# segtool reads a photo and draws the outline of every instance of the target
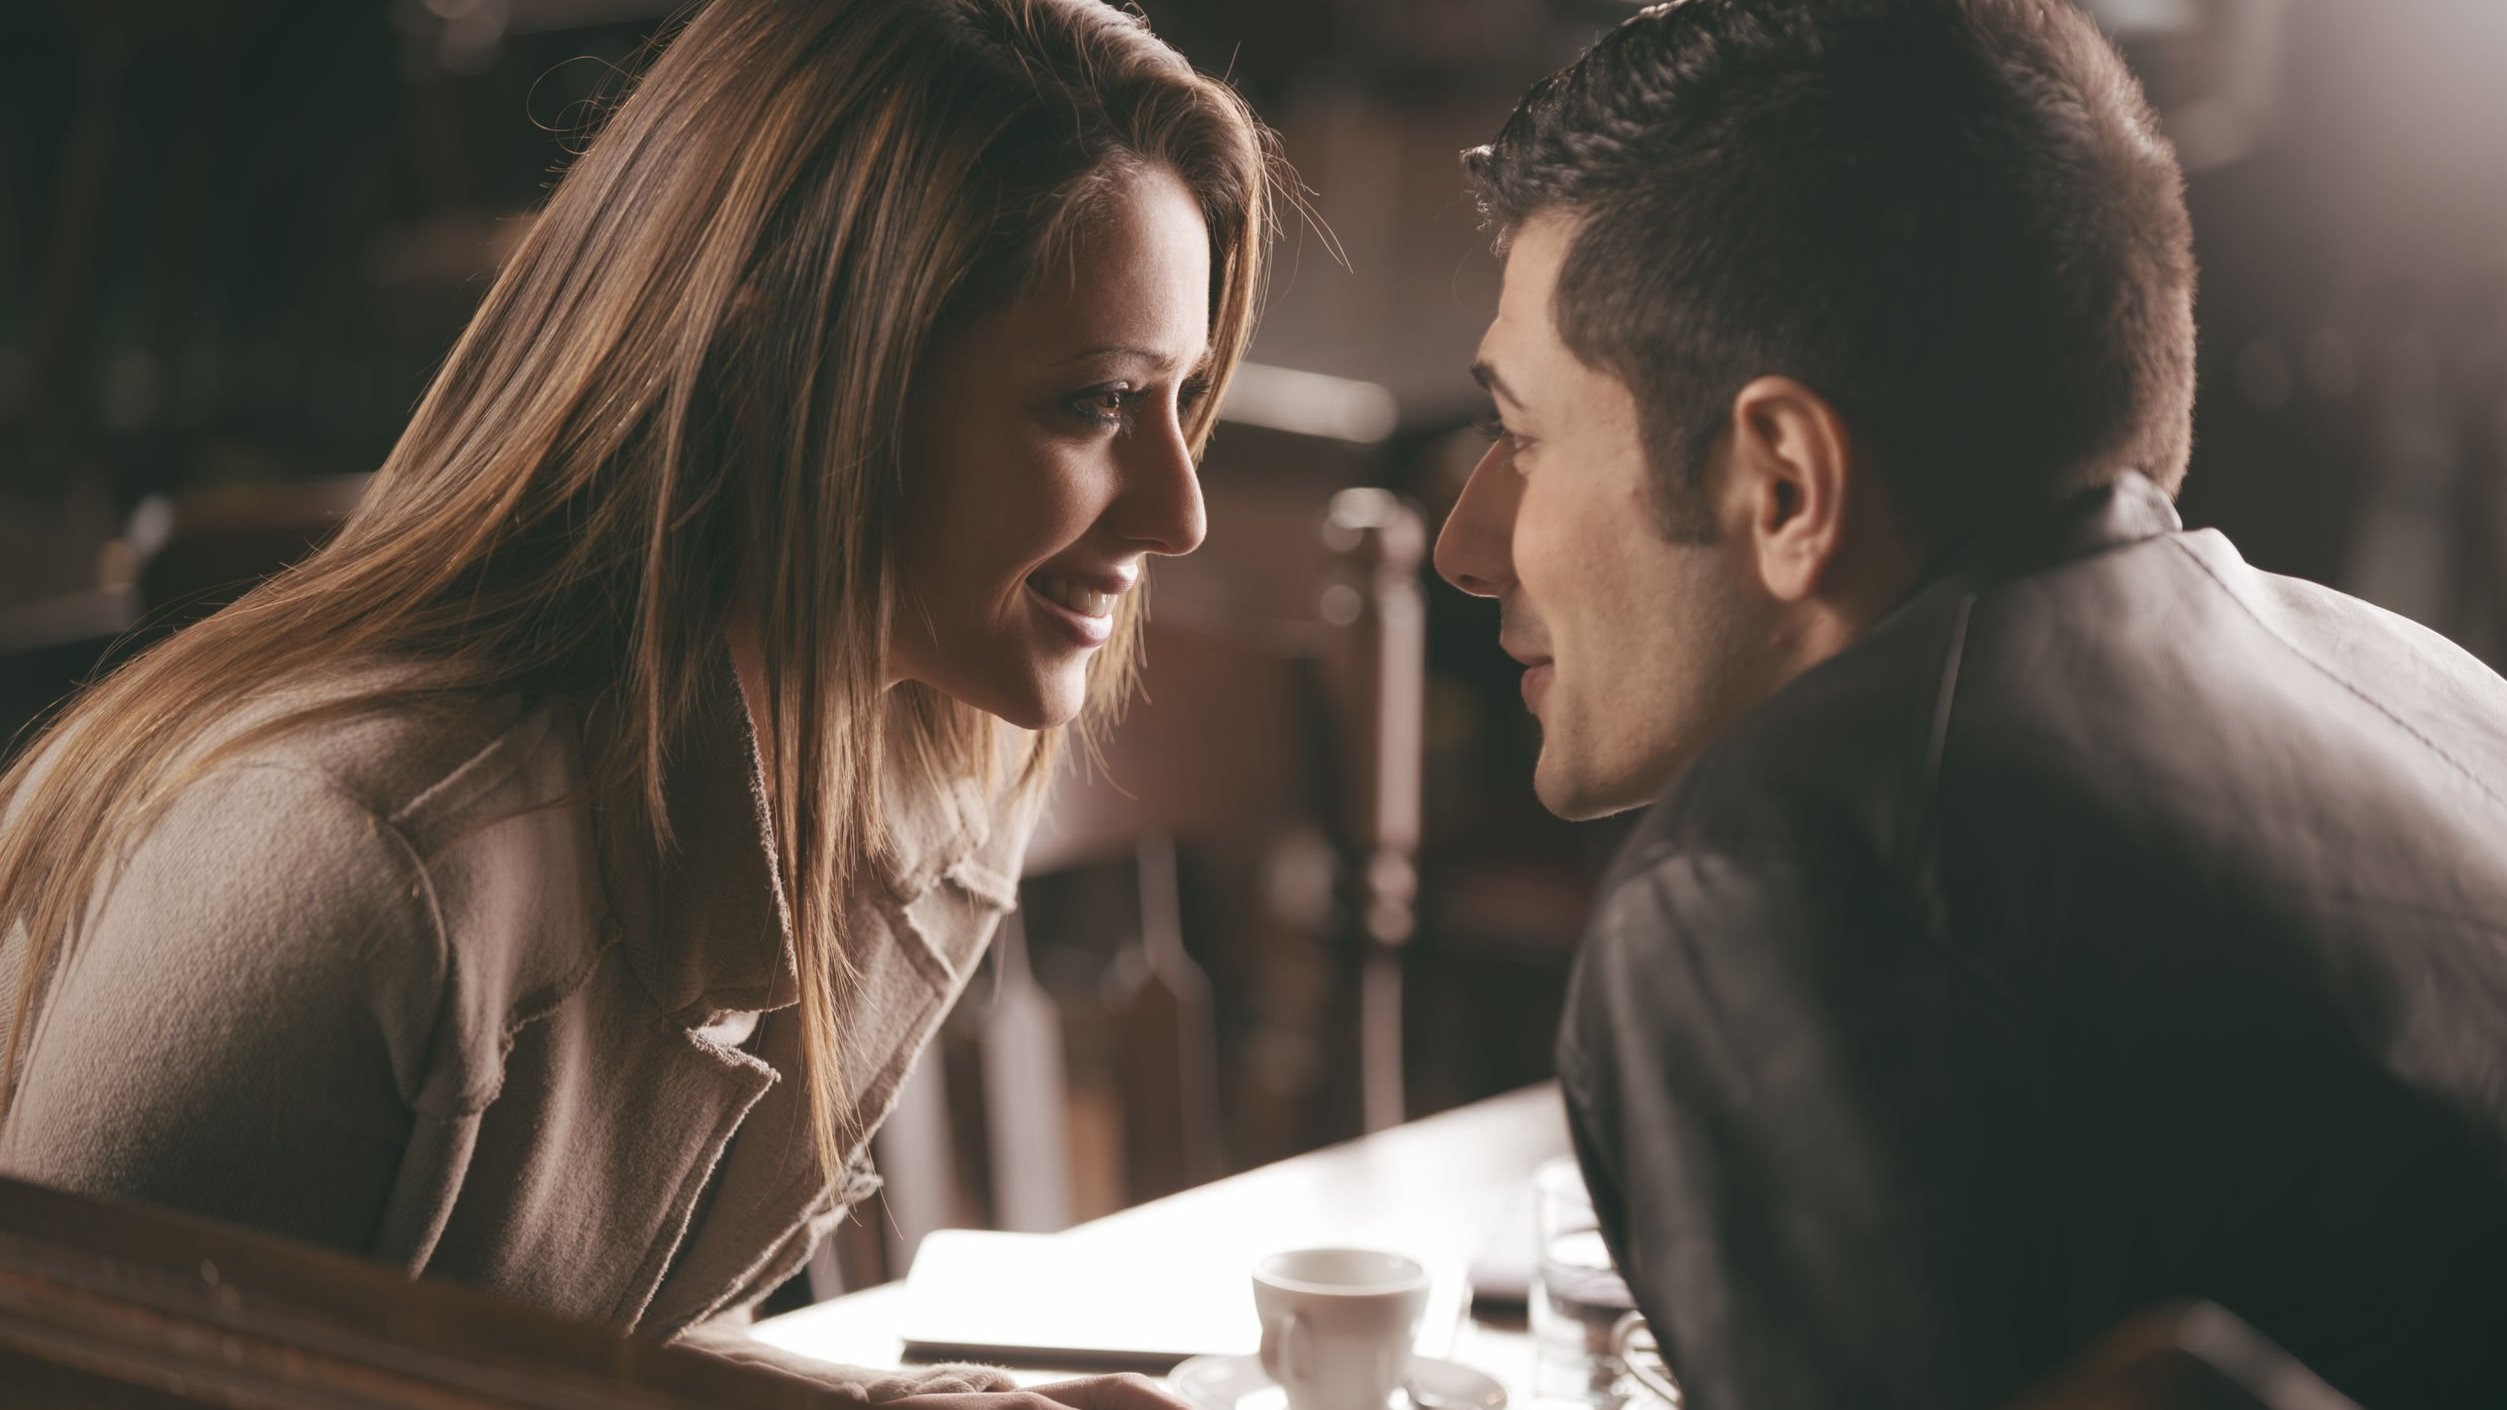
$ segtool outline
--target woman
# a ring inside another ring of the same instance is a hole
[[[1127,684],[1144,559],[1191,550],[1203,532],[1194,459],[1249,330],[1270,218],[1268,139],[1236,97],[1099,0],[717,0],[689,21],[553,192],[339,538],[315,557],[95,686],[0,781],[0,917],[13,946],[0,1169],[48,1183],[194,1209],[658,1335],[746,1312],[871,1185],[863,1144],[1009,903],[1039,784],[1064,725],[1110,709]]]

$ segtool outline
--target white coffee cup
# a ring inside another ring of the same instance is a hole
[[[1328,1247],[1277,1253],[1259,1260],[1252,1279],[1262,1330],[1260,1358],[1264,1371],[1286,1391],[1289,1410],[1384,1410],[1392,1393],[1407,1376],[1429,1289],[1428,1271],[1417,1261],[1395,1253]]]

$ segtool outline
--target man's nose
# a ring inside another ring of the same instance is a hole
[[[1125,445],[1121,515],[1115,527],[1124,538],[1150,553],[1178,556],[1192,552],[1206,539],[1207,519],[1197,466],[1183,427],[1176,421],[1162,418],[1158,425],[1142,427]]]
[[[1437,540],[1433,559],[1441,576],[1464,593],[1486,597],[1501,596],[1515,585],[1510,553],[1520,481],[1513,468],[1506,444],[1502,439],[1491,446],[1472,471]]]

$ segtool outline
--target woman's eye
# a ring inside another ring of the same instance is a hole
[[[1161,391],[1114,382],[1079,392],[1063,403],[1067,412],[1095,430],[1127,429],[1142,407],[1158,399]],[[1196,374],[1177,384],[1174,389],[1176,411],[1179,418],[1187,415],[1209,395],[1212,380],[1205,374]]]
[[[1122,426],[1140,393],[1120,385],[1088,389],[1066,403],[1067,410],[1082,420],[1099,428],[1110,429]]]

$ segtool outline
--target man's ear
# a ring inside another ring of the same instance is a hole
[[[1736,395],[1731,413],[1725,525],[1727,532],[1745,534],[1764,587],[1779,602],[1801,602],[1821,590],[1846,541],[1847,503],[1859,465],[1852,438],[1832,405],[1805,385],[1785,376],[1754,379]]]

